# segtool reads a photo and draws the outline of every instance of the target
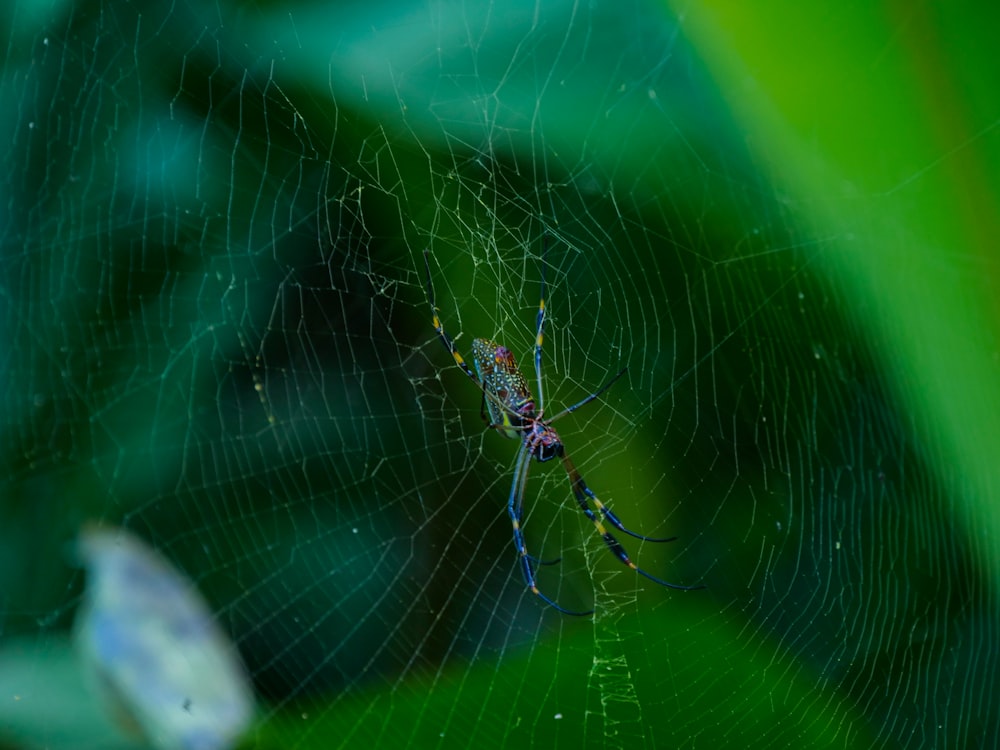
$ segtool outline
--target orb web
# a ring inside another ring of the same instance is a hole
[[[36,648],[26,667],[43,673],[79,602],[84,576],[67,563],[65,547],[85,521],[128,527],[181,567],[206,596],[241,652],[261,701],[260,746],[354,746],[365,743],[643,747],[711,745],[933,747],[997,736],[997,711],[986,697],[996,660],[997,621],[948,505],[920,426],[898,395],[836,272],[838,247],[854,231],[849,218],[826,234],[809,221],[810,203],[830,196],[790,195],[777,185],[676,18],[654,3],[334,8],[311,4],[124,5],[92,2],[11,16],[2,86],[7,102],[0,294],[4,310],[4,588],[0,632]],[[579,401],[627,365],[629,373],[600,399],[560,421],[560,434],[590,487],[636,532],[673,541],[669,545],[621,537],[633,560],[654,575],[705,591],[666,591],[618,563],[579,510],[558,462],[530,468],[523,528],[534,555],[562,560],[537,572],[544,591],[569,609],[597,609],[593,618],[565,618],[525,590],[505,509],[517,446],[481,422],[481,394],[438,343],[424,291],[423,250],[430,249],[438,313],[467,361],[476,336],[510,347],[535,388],[531,365],[543,265],[548,287],[543,373],[548,412]]]

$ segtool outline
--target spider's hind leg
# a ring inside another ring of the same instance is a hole
[[[563,459],[564,466],[570,479],[574,495],[582,511],[593,524],[610,550],[621,562],[641,575],[665,587],[682,590],[693,590],[705,588],[704,586],[684,586],[667,582],[652,575],[637,566],[630,558],[622,545],[604,526],[601,520],[587,504],[588,498],[592,501],[605,519],[617,529],[636,538],[647,541],[660,542],[672,541],[676,538],[656,539],[637,534],[625,528],[615,514],[604,506],[587,486],[569,457],[564,454]]]
[[[565,614],[576,616],[584,616],[592,614],[594,610],[576,611],[565,609],[540,591],[535,576],[533,565],[550,565],[559,562],[561,558],[548,561],[544,561],[528,553],[521,525],[524,493],[528,470],[531,460],[531,454],[526,443],[523,443],[518,453],[507,509],[512,525],[514,543],[518,553],[523,578],[530,591],[549,605]]]

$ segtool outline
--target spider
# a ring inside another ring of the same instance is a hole
[[[482,392],[481,415],[488,426],[508,438],[520,440],[507,507],[513,530],[513,537],[525,583],[532,593],[550,606],[568,615],[583,616],[592,614],[593,610],[575,611],[562,607],[538,588],[534,566],[556,564],[562,559],[544,561],[528,553],[522,528],[524,495],[531,458],[542,463],[557,458],[561,459],[579,508],[592,523],[610,550],[621,562],[641,575],[662,586],[682,590],[696,590],[704,586],[682,586],[664,581],[639,568],[630,558],[621,544],[604,525],[602,519],[619,531],[640,540],[652,542],[670,542],[677,538],[653,538],[636,533],[626,528],[618,516],[602,503],[587,485],[567,453],[561,438],[551,423],[597,399],[627,372],[626,366],[596,391],[549,418],[544,418],[544,402],[541,367],[546,288],[544,271],[548,245],[546,241],[542,259],[541,296],[537,316],[534,361],[539,399],[538,408],[511,351],[492,340],[477,338],[472,341],[474,372],[470,368],[445,330],[437,314],[429,261],[429,250],[424,251],[428,300],[431,308],[433,325],[442,343],[457,364]],[[595,506],[600,516],[591,509],[588,501]]]

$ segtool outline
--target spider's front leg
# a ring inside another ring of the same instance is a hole
[[[429,262],[429,250],[425,249],[424,255],[427,283],[426,292],[432,315],[432,323],[443,345],[466,375],[482,388],[483,386],[479,378],[471,369],[457,350],[453,340],[446,332],[444,326],[437,313],[433,286]]]

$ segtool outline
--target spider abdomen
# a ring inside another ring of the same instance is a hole
[[[472,341],[473,362],[484,390],[486,407],[490,424],[506,437],[514,439],[523,439],[527,423],[534,419],[535,409],[533,397],[511,351],[507,348],[491,340],[477,338]]]

